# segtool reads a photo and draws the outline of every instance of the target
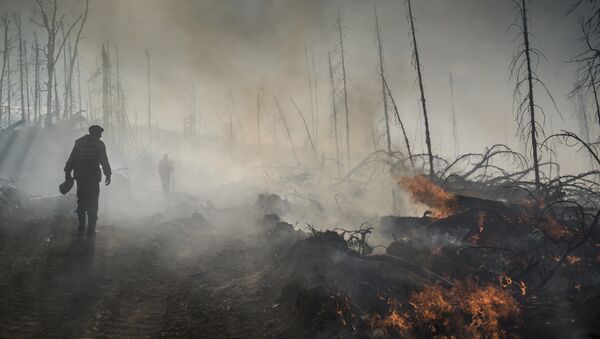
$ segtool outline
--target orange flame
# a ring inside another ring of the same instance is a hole
[[[376,315],[371,316],[370,323],[371,328],[377,328],[390,330],[394,330],[402,334],[406,334],[411,328],[408,312],[400,312],[401,305],[396,299],[392,298],[387,298],[379,296],[380,300],[385,300],[389,307],[389,312],[387,316],[383,317]]]
[[[456,202],[455,196],[452,194],[447,192],[437,185],[432,182],[424,175],[418,175],[410,177],[406,176],[399,179],[399,184],[410,192],[413,200],[415,202],[421,203],[432,208],[432,214],[434,218],[444,218],[454,213]]]
[[[401,305],[394,300],[388,302],[390,309],[389,315],[384,318],[373,316],[371,326],[375,328],[382,328],[386,330],[396,330],[400,335],[410,337],[417,333],[429,333],[440,338],[506,338],[502,325],[518,319],[520,312],[518,304],[509,292],[492,285],[481,287],[472,282],[461,283],[457,282],[451,289],[446,289],[438,285],[427,285],[422,291],[411,294],[408,307],[405,312],[400,312]]]
[[[486,287],[480,287],[473,283],[457,284],[452,289],[446,290],[438,286],[430,285],[420,292],[412,295],[410,303],[415,310],[415,317],[417,322],[428,323],[435,332],[445,332],[460,337],[481,338],[479,337],[499,338],[505,336],[501,326],[502,322],[511,318],[516,318],[520,313],[518,304],[508,292],[491,285]]]

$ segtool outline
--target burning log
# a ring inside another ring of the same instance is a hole
[[[400,185],[409,191],[414,202],[421,203],[426,205],[432,208],[432,214],[433,218],[443,218],[454,213],[456,206],[456,201],[454,195],[445,191],[439,186],[435,184],[423,175],[418,175],[411,177],[401,177],[399,180]]]

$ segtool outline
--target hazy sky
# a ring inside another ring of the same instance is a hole
[[[81,46],[85,67],[90,73],[99,65],[101,43],[108,41],[119,49],[120,66],[131,116],[137,110],[140,121],[146,118],[146,70],[144,51],[147,47],[151,54],[153,103],[158,122],[171,128],[181,128],[183,93],[194,84],[199,110],[205,115],[206,129],[218,132],[224,128],[228,92],[233,93],[243,121],[254,119],[256,94],[259,89],[265,94],[269,111],[274,109],[272,95],[277,95],[294,123],[300,122],[289,104],[289,98],[293,98],[303,110],[308,111],[307,80],[305,64],[305,47],[313,54],[317,63],[319,99],[324,138],[330,109],[330,98],[327,68],[327,51],[332,50],[335,58],[337,12],[341,13],[344,23],[352,130],[364,136],[360,143],[366,150],[370,146],[368,122],[381,123],[382,109],[376,50],[373,4],[377,6],[383,38],[386,69],[390,86],[417,148],[422,147],[421,134],[416,129],[420,115],[415,72],[410,63],[411,49],[404,0],[288,0],[92,0],[90,17]],[[432,129],[434,151],[450,154],[452,150],[450,107],[449,73],[453,73],[461,152],[480,150],[486,145],[506,141],[516,147],[512,93],[515,81],[509,79],[509,64],[517,46],[516,31],[507,31],[515,16],[511,0],[414,0],[413,4]],[[565,100],[574,79],[575,65],[566,62],[580,51],[577,14],[565,16],[572,1],[532,0],[531,5],[531,31],[538,38],[533,42],[549,59],[539,65],[538,72],[554,95],[566,121],[562,122],[541,91],[537,92],[548,113],[547,128],[576,130],[574,103]],[[0,0],[1,8],[8,11],[21,11],[25,17],[31,17],[34,0]],[[82,0],[59,1],[71,20],[82,7]],[[245,138],[253,140],[255,131],[248,126]]]

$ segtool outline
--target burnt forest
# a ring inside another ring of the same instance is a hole
[[[0,338],[578,338],[600,338],[600,0],[47,0],[0,0]]]

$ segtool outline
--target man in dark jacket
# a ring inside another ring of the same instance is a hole
[[[172,175],[175,169],[173,161],[169,158],[167,154],[164,154],[163,159],[159,162],[158,171],[161,180],[163,192],[166,196],[170,192],[171,192],[173,188],[173,184]]]
[[[76,212],[79,220],[79,230],[81,231],[85,228],[87,212],[88,231],[93,232],[95,229],[97,218],[99,193],[100,189],[99,184],[102,178],[101,172],[99,167],[101,164],[105,179],[105,185],[109,185],[111,181],[111,168],[107,157],[105,145],[101,140],[103,128],[97,125],[94,125],[89,128],[89,134],[82,137],[76,140],[75,145],[67,161],[64,169],[65,173],[65,179],[70,180],[75,179],[77,183],[77,192],[78,204]],[[73,177],[70,175],[73,171]]]

